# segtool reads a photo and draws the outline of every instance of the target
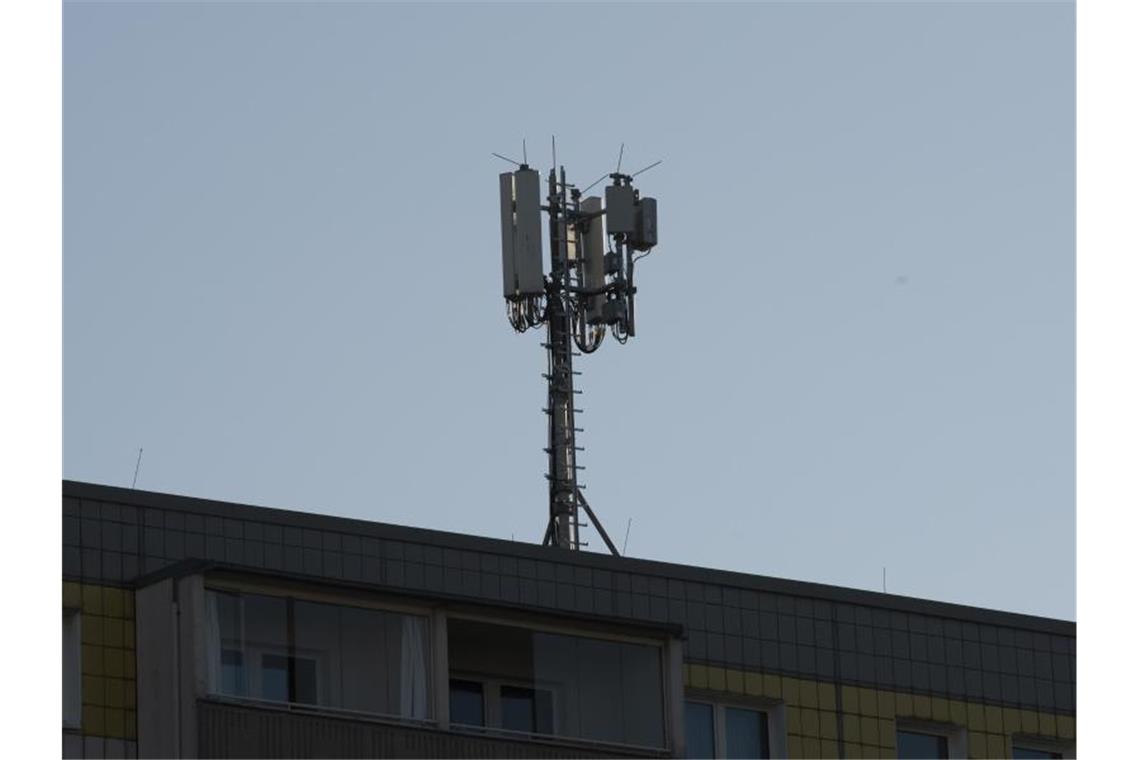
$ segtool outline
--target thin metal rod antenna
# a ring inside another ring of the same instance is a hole
[[[648,170],[662,163],[663,159],[657,161],[630,175],[631,179]]]
[[[624,152],[624,142],[623,142],[619,151],[619,157],[617,162],[617,166],[614,173],[620,173],[621,165]]]
[[[141,463],[141,459],[143,452],[143,448],[140,447],[139,449],[134,476],[132,482],[131,488],[134,489],[137,482],[137,479]]]
[[[626,531],[622,549],[622,555],[625,556],[628,543],[629,534],[632,521],[632,517],[629,517],[627,524],[627,529]]]
[[[557,169],[558,165],[556,155],[556,150],[555,137],[552,133],[552,159],[553,163],[552,168]]]
[[[494,152],[492,152],[491,155],[498,158],[521,167],[523,164],[515,160]]]
[[[611,175],[608,173],[604,174],[580,192],[584,193]]]

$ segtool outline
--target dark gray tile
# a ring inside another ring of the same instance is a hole
[[[1051,710],[1056,708],[1056,702],[1053,682],[1044,680],[1035,680],[1035,692],[1037,696],[1037,702],[1039,707],[1044,709]]]
[[[282,527],[280,526],[269,524],[265,524],[263,527],[263,541],[266,543],[271,543],[282,544],[284,540]]]
[[[184,529],[189,532],[202,533],[206,533],[206,524],[203,516],[195,514],[184,514]]]
[[[1016,636],[1014,630],[1010,628],[1002,627],[997,629],[999,645],[1009,647],[1016,647]]]
[[[324,552],[340,552],[342,548],[341,534],[331,531],[325,531],[322,536],[323,548]]]
[[[336,578],[341,578],[343,575],[343,558],[341,553],[337,551],[331,551],[326,549],[322,554],[323,565],[322,566],[322,574],[329,577]]]
[[[424,564],[440,566],[443,564],[443,552],[440,547],[432,546],[424,546]],[[511,561],[514,562],[513,558]]]
[[[909,635],[905,630],[892,629],[891,634],[891,656],[898,658],[910,658]]]
[[[649,618],[655,621],[662,622],[668,619],[667,600],[663,597],[650,595],[650,605]]]
[[[962,640],[953,638],[947,638],[945,643],[946,645],[946,663],[951,666],[961,666],[965,664]]]
[[[500,577],[497,572],[486,571],[479,573],[480,581],[480,595],[484,598],[494,600],[499,599],[501,594],[500,583]]]
[[[1000,674],[1001,692],[1001,699],[1007,703],[1014,704],[1020,703],[1020,693],[1017,675],[1012,674]]]
[[[912,684],[914,689],[925,692],[930,690],[929,665],[924,662],[911,662]]]
[[[444,582],[443,577],[445,570],[440,564],[425,564],[425,588],[430,591],[441,592],[444,590]]]
[[[839,678],[848,681],[857,681],[859,678],[858,655],[851,652],[840,652],[839,657]]]
[[[724,663],[725,659],[725,638],[723,634],[713,633],[707,634],[707,657],[711,660]]]
[[[185,513],[178,511],[167,511],[165,514],[163,528],[169,531],[185,531]]]
[[[264,525],[256,521],[244,521],[244,533],[243,538],[248,541],[264,542]]]
[[[797,667],[795,644],[781,641],[779,644],[779,665],[782,670],[795,671]]]
[[[363,557],[358,554],[348,554],[344,556],[343,565],[343,573],[345,578],[349,580],[363,580]]]
[[[364,580],[369,583],[374,583],[378,584],[383,582],[383,574],[381,565],[381,561],[378,557],[365,555],[363,561]],[[445,581],[445,587],[449,592],[451,589],[447,587]]]
[[[911,659],[925,662],[929,660],[927,649],[927,639],[925,634],[912,632],[909,636],[909,649]]]
[[[512,576],[502,576],[500,583],[500,590],[502,598],[506,601],[511,602],[518,602],[520,594],[519,587],[519,579]]]
[[[444,574],[444,586],[445,592],[452,594],[463,594],[463,572],[461,568],[444,566],[443,570]]]
[[[621,572],[622,573],[615,573],[613,579],[613,590],[620,592],[632,592],[632,580],[630,574]]]
[[[816,676],[822,679],[831,680],[835,678],[835,660],[834,651],[815,648],[815,660],[816,664],[815,671]]]
[[[720,604],[705,604],[704,619],[706,629],[711,632],[724,633],[723,608]]]
[[[1055,703],[1057,709],[1065,711],[1073,711],[1075,708],[1075,691],[1071,685],[1065,684],[1056,684],[1054,691]]]
[[[835,644],[833,640],[833,625],[831,621],[817,619],[814,623],[813,629],[815,646],[826,649],[834,648]]]
[[[234,518],[224,518],[224,534],[227,539],[236,539],[241,540],[244,536],[244,528],[242,520]]]
[[[795,637],[796,642],[800,644],[814,644],[814,622],[812,618],[798,617],[795,622],[795,626],[796,630]]]
[[[795,643],[796,639],[795,635],[796,617],[783,614],[778,614],[778,638],[781,643]]]
[[[102,579],[101,550],[92,548],[84,548],[82,551],[82,574],[85,579],[98,580]]]
[[[855,624],[855,615],[854,608],[848,604],[835,604],[835,612],[836,620],[842,623]]]
[[[686,616],[685,625],[690,628],[704,630],[706,627],[704,618],[705,612],[705,605],[701,602],[690,601],[686,603]]]
[[[64,515],[62,525],[63,544],[69,546],[81,546],[81,538],[80,519],[76,517]]]
[[[856,626],[864,626],[871,627],[875,625],[874,618],[871,609],[864,606],[854,607],[855,619]],[[888,622],[884,620],[883,628],[888,627],[884,624]]]
[[[947,667],[946,672],[947,685],[946,689],[948,694],[952,697],[958,698],[965,695],[965,672],[963,668],[959,667]]]
[[[387,584],[395,586],[402,586],[406,584],[405,573],[405,566],[403,561],[390,559],[386,559],[383,564],[385,581]],[[473,595],[478,595],[478,573],[473,573],[469,574],[465,573],[465,590],[467,585],[466,577],[469,575],[474,579],[475,589]]]
[[[776,597],[777,611],[780,615],[794,617],[796,610],[795,598],[787,596],[781,595]]]
[[[184,535],[185,546],[185,550],[188,557],[199,558],[205,558],[206,554],[205,546],[206,538],[203,534],[197,533],[188,533]]]
[[[592,587],[586,586],[574,586],[575,596],[574,609],[580,613],[591,614],[594,612],[593,603],[593,591]]]
[[[279,543],[264,543],[264,560],[266,568],[277,569],[283,569],[284,563],[284,547]]]
[[[1000,672],[1013,675],[1016,675],[1018,671],[1017,654],[1017,650],[1011,646],[999,645]]]
[[[244,557],[244,564],[257,568],[265,567],[265,552],[264,545],[261,541],[248,540],[243,541]]]
[[[838,633],[838,648],[842,651],[852,652],[857,651],[855,625],[848,623],[841,623],[837,625]],[[868,636],[870,636],[870,631],[868,628]]]
[[[647,577],[643,575],[638,574],[631,576],[631,589],[634,593],[647,594],[649,593],[649,581]],[[703,601],[703,593],[702,597],[701,601]]]
[[[139,562],[138,554],[123,554],[122,559],[123,581],[132,581],[140,575]]]
[[[876,679],[876,657],[869,655],[860,654],[856,655],[858,667],[858,680],[865,683],[873,683]],[[908,682],[905,686],[910,687]]]
[[[145,527],[162,528],[164,525],[165,519],[165,511],[154,508],[142,508],[143,522]]]
[[[186,558],[185,535],[182,531],[171,530],[163,531],[162,554],[169,559],[180,560]]]
[[[741,614],[739,607],[722,607],[722,613],[724,625],[724,633],[734,635],[742,635]]]
[[[243,540],[239,538],[225,538],[226,552],[225,562],[235,564],[241,564],[244,557],[244,551]]]
[[[140,549],[139,542],[139,530],[137,526],[133,525],[125,525],[121,528],[120,535],[122,546],[124,552],[138,553]]]
[[[639,619],[648,619],[650,614],[649,601],[651,597],[647,594],[633,594],[633,616]]]
[[[299,528],[291,526],[283,526],[283,543],[287,546],[300,547],[304,547],[304,532]]]
[[[462,569],[463,585],[463,594],[470,597],[479,597],[481,590],[480,575],[478,571],[466,568]],[[391,578],[388,583],[392,583]]]
[[[723,604],[723,598],[722,589],[719,585],[713,584],[706,584],[704,597],[706,603],[718,605]]]
[[[929,662],[937,664],[945,664],[946,660],[945,643],[945,639],[940,636],[927,636],[926,646],[927,650],[927,658]]]
[[[780,669],[780,659],[779,644],[775,641],[760,641],[762,667],[767,670],[776,670]]]
[[[206,558],[213,561],[224,562],[226,558],[225,538],[214,535],[208,535],[206,539]]]
[[[761,639],[775,641],[779,640],[778,619],[777,613],[762,611],[759,614],[759,629]]]
[[[872,649],[875,655],[886,656],[891,655],[894,649],[891,639],[891,633],[889,629],[881,628],[873,628],[873,644]],[[865,636],[864,631],[869,629],[860,627],[857,632],[858,639],[860,646],[860,652],[864,651]]]
[[[670,597],[668,600],[668,613],[670,621],[679,624],[684,624],[686,619],[685,602],[681,599]]]
[[[754,638],[742,638],[742,653],[743,663],[746,668],[753,669],[759,668],[762,664],[761,655],[761,645],[759,640]]]
[[[424,556],[423,545],[416,543],[410,543],[404,542],[404,558],[406,562],[417,562],[422,564],[424,561]]]
[[[707,637],[703,632],[698,631],[694,631],[690,633],[688,641],[690,651],[694,660],[707,660],[708,656]]]
[[[80,504],[79,500],[73,497],[63,497],[63,501],[62,506],[64,515],[78,517],[81,512]]]
[[[556,584],[556,606],[562,610],[574,610],[576,602],[575,593],[575,587],[568,584]]]
[[[421,590],[425,588],[425,576],[424,572],[425,566],[422,562],[412,561],[407,561],[404,563],[405,577],[405,583],[409,589]]]
[[[740,594],[738,589],[730,587],[725,587],[722,589],[723,599],[723,604],[727,607],[740,607]]]
[[[556,584],[552,581],[546,580],[538,580],[538,604],[547,607],[555,607],[557,604]]]
[[[1000,675],[996,672],[983,670],[982,674],[983,684],[983,692],[985,699],[996,701],[1001,701],[1001,684]]]
[[[807,618],[812,618],[814,614],[814,607],[812,599],[803,597],[796,597],[796,605],[795,614],[800,617]]]
[[[893,666],[893,660],[887,656],[874,656],[875,666],[875,679],[876,683],[890,685],[895,682]]]
[[[748,637],[761,638],[760,626],[759,613],[753,610],[746,609],[742,609],[740,613],[741,623],[741,634]]]
[[[101,561],[102,577],[108,581],[119,582],[124,580],[122,569],[122,554],[118,552],[113,552],[103,551],[101,554]]]
[[[300,547],[286,544],[283,548],[284,554],[284,567],[287,573],[304,573],[304,555],[303,551]],[[211,539],[208,543],[207,549],[210,550]]]
[[[534,605],[538,603],[538,581],[531,578],[519,578],[520,603],[525,604]]]
[[[92,549],[97,549],[101,548],[102,542],[102,523],[96,519],[81,518],[80,523],[80,543],[82,547]]]
[[[592,585],[592,573],[590,568],[586,567],[575,567],[573,581],[576,586],[589,587]]]
[[[302,548],[320,551],[323,547],[323,541],[324,537],[322,531],[305,527],[302,531]]]
[[[613,604],[613,592],[606,589],[594,590],[594,606],[596,613],[604,615],[611,615],[614,613]]]

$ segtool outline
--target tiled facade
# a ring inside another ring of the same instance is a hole
[[[132,593],[136,579],[193,558],[290,577],[566,614],[679,625],[684,631],[685,686],[705,693],[774,698],[787,705],[787,748],[792,757],[893,756],[896,716],[966,725],[971,757],[1008,756],[1013,734],[1072,739],[1075,735],[1075,625],[1071,623],[792,581],[593,554],[564,552],[540,546],[77,483],[63,483],[63,565],[65,604],[83,605],[84,734],[129,740],[134,737]]]
[[[65,732],[64,756],[76,756],[117,758],[134,757],[137,733],[134,592],[128,588],[64,581],[62,593],[64,609],[78,611],[80,615],[82,720],[79,729]]]

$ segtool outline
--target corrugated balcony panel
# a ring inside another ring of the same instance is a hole
[[[543,742],[442,731],[434,728],[246,705],[200,699],[198,703],[198,755],[203,758],[548,758],[665,757],[666,753],[607,747],[592,748],[574,744]]]

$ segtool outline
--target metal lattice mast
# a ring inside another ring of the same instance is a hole
[[[548,177],[547,206],[540,206],[539,174],[528,166],[494,154],[519,166],[518,171],[500,174],[504,288],[509,320],[518,333],[546,324],[548,400],[544,411],[548,417],[548,462],[549,514],[543,544],[577,551],[588,544],[580,537],[582,509],[613,555],[619,553],[583,495],[578,480],[578,453],[575,398],[573,358],[598,349],[608,327],[620,343],[633,336],[633,250],[648,252],[656,243],[656,200],[641,197],[632,186],[632,175],[611,173],[614,184],[606,189],[606,210],[599,197],[581,198],[581,192],[567,183],[564,167],[551,168]],[[551,269],[548,278],[542,272],[540,211],[548,213]],[[613,244],[608,253],[602,218],[608,225]]]

